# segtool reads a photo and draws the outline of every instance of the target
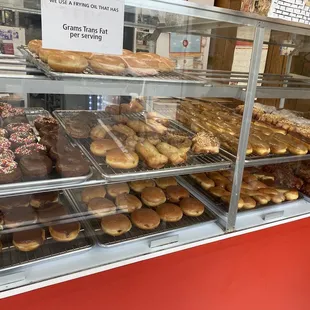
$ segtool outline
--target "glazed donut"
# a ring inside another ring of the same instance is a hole
[[[66,53],[62,54],[58,53],[51,54],[48,58],[48,64],[51,68],[52,69],[58,72],[78,73],[82,73],[87,67],[88,66],[88,62],[85,58],[78,55],[70,54]]]
[[[106,162],[109,166],[113,168],[124,169],[131,169],[137,167],[139,162],[139,158],[137,154],[137,153],[129,151],[124,152],[124,151],[118,148],[116,148],[111,150],[107,151],[106,156]]]
[[[213,195],[214,196],[218,197],[222,197],[222,196],[230,194],[231,193],[227,191],[221,187],[213,187],[209,189],[209,193]]]
[[[298,199],[299,195],[297,190],[292,189],[284,193],[286,200],[294,200]]]
[[[158,214],[153,210],[147,208],[144,208],[136,210],[131,214],[131,220],[135,226],[136,226],[141,229],[146,230],[150,230],[154,229],[159,226],[160,222],[160,218]]]
[[[185,215],[194,217],[199,216],[203,214],[205,209],[204,205],[198,200],[194,198],[190,197],[181,199],[180,206]]]
[[[190,175],[203,189],[207,190],[211,188],[211,187],[215,187],[215,182],[211,179],[207,177],[205,173],[197,173],[199,174],[194,174]]]
[[[134,191],[138,193],[140,193],[142,192],[144,188],[151,187],[155,187],[155,182],[153,180],[149,179],[150,180],[141,180],[133,181],[129,182],[129,187]]]
[[[90,150],[95,156],[99,156],[102,157],[106,156],[107,151],[117,148],[117,144],[111,139],[100,139],[102,140],[97,140],[92,142],[90,146]]]
[[[100,125],[98,125],[93,128],[92,129],[90,133],[90,136],[92,140],[99,140],[104,139],[105,135],[106,137],[107,131],[103,126],[99,124]],[[109,129],[108,127],[107,129]]]
[[[286,199],[284,194],[279,193],[275,195],[270,195],[271,199],[272,202],[277,204],[278,203],[282,203]]]
[[[169,222],[175,222],[179,221],[183,217],[183,213],[181,208],[178,206],[174,204],[170,203],[163,203],[156,208],[156,211],[161,219],[164,221]]]
[[[122,211],[130,213],[137,209],[140,209],[142,206],[142,204],[140,200],[135,196],[130,194],[124,193],[121,194],[116,197],[116,198],[115,202],[117,207]]]
[[[114,214],[116,210],[116,207],[114,203],[110,200],[106,198],[102,198],[98,197],[90,200],[87,206],[90,213],[91,213],[97,217],[100,217],[111,214]]]
[[[240,196],[242,199],[244,203],[243,208],[246,209],[252,209],[256,207],[256,201],[252,198],[250,196],[241,194]]]
[[[189,196],[189,191],[183,187],[179,185],[171,185],[173,186],[169,186],[166,188],[166,192],[167,200],[169,200],[171,202],[176,203],[180,202],[181,199],[190,197]]]
[[[91,199],[99,197],[104,198],[106,194],[106,191],[104,186],[102,186],[98,185],[100,186],[95,186],[86,188],[82,190],[81,197],[83,202],[87,204]]]
[[[28,44],[28,49],[32,52],[38,54],[39,52],[39,50],[42,46],[42,41],[40,40],[31,40]]]
[[[122,214],[113,214],[115,215],[111,215],[103,217],[101,221],[101,227],[103,231],[104,232],[109,235],[114,236],[119,236],[127,232],[131,229],[132,225],[130,221],[126,215]]]
[[[166,197],[162,189],[161,189],[157,187],[147,187],[143,189],[141,193],[141,199],[144,204],[150,207],[155,207],[161,204],[166,202]]]
[[[166,189],[168,187],[173,185],[177,185],[177,182],[175,178],[173,177],[165,177],[161,178],[155,179],[156,185],[162,189]]]
[[[221,200],[229,205],[230,203],[231,197],[231,193],[228,194],[223,196],[221,196]],[[244,207],[244,202],[242,198],[239,198],[238,203],[238,209],[240,209]]]

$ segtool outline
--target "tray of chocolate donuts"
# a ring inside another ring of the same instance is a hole
[[[279,204],[283,205],[302,198],[302,195],[295,189],[286,188],[265,184],[259,175],[253,175],[245,169],[243,176],[243,181],[241,187],[241,191],[240,198],[238,202],[238,216],[247,214],[251,211],[260,210],[266,210],[271,209]],[[187,176],[178,177],[178,182],[193,193],[193,195],[202,200],[203,202],[208,203],[222,215],[226,217],[228,216],[228,210],[231,197],[233,175],[233,171],[229,170],[212,172],[194,174]]]
[[[1,226],[3,229],[0,233],[0,270],[12,268],[36,262],[36,261],[87,250],[93,246],[93,241],[85,230],[85,225],[83,221],[77,221],[74,217],[77,211],[74,206],[68,195],[63,192],[47,192],[37,194],[12,197],[0,199],[1,219]]]
[[[67,111],[55,111],[54,114],[69,136],[75,139],[76,143],[91,162],[100,172],[107,181],[116,182],[128,181],[139,178],[169,176],[179,173],[192,173],[204,170],[214,170],[219,167],[223,168],[231,166],[231,161],[220,153],[218,140],[213,136],[202,133],[194,134],[176,121],[164,117],[156,113],[132,113],[100,118],[100,113],[88,114],[88,117],[81,118],[77,121],[78,114]]]
[[[53,79],[79,78],[94,79],[127,80],[136,79],[143,80],[148,79],[152,81],[165,82],[165,81],[201,84],[202,81],[191,75],[175,71],[175,62],[169,58],[163,57],[153,53],[144,53],[142,52],[134,53],[128,50],[123,50],[123,55],[112,55],[96,54],[84,52],[65,51],[59,50],[42,48],[42,40],[31,40],[27,46],[19,46],[18,48],[23,55],[32,63],[45,73],[49,77]]]
[[[165,233],[171,231],[175,231],[190,226],[215,222],[215,217],[206,207],[202,202],[192,196],[188,190],[178,184],[175,178],[171,177],[163,177],[165,178],[132,181],[128,183],[119,183],[102,186],[89,187],[82,190],[78,189],[68,190],[77,207],[82,212],[88,211],[93,214],[96,218],[88,221],[96,236],[99,244],[106,247],[115,245]]]
[[[10,190],[18,189],[22,188],[27,192],[33,191],[38,186],[43,186],[70,185],[83,182],[92,176],[92,170],[88,161],[82,154],[79,148],[73,145],[70,139],[60,127],[56,119],[51,116],[48,112],[42,109],[30,108],[25,109],[21,108],[14,108],[6,103],[0,103],[0,112],[2,128],[0,128],[0,188],[4,193]]]

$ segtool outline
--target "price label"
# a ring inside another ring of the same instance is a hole
[[[124,14],[124,0],[83,0],[79,1],[67,0],[41,0],[42,26],[42,38],[43,48],[77,51],[88,52],[112,54],[122,54],[123,40]]]

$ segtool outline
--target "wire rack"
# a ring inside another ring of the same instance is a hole
[[[137,167],[133,169],[115,169],[107,165],[104,158],[93,155],[90,150],[90,145],[93,141],[90,138],[86,139],[76,139],[76,142],[91,162],[100,172],[107,181],[116,182],[123,182],[130,181],[134,179],[139,179],[156,177],[171,176],[178,174],[194,173],[202,171],[211,171],[225,169],[229,168],[232,162],[222,154],[210,154],[198,155],[188,152],[188,158],[186,163],[174,166],[168,165],[160,169],[154,169],[150,168],[142,161],[140,161]],[[66,131],[66,121],[74,116],[75,112],[73,114],[69,111],[62,110],[53,112]],[[181,131],[187,134],[190,139],[195,135],[176,121],[171,121],[169,128],[174,130]],[[145,116],[143,113],[134,113],[130,114],[121,114],[126,116],[130,119],[138,119],[143,120]],[[107,118],[105,112],[102,119],[105,125],[111,125],[115,124],[112,118]],[[101,114],[97,112],[97,116],[101,117]]]
[[[178,182],[183,186],[189,190],[196,198],[201,200],[203,203],[211,205],[219,213],[225,217],[229,216],[228,215],[228,211],[229,205],[224,203],[220,198],[212,196],[209,192],[205,190],[198,184],[189,176],[178,177]],[[258,205],[252,209],[242,209],[238,210],[238,216],[247,215],[252,213],[258,210],[265,211],[272,209],[272,207],[278,206],[280,205],[270,202],[265,205]],[[281,203],[281,207],[282,206],[296,202],[296,200],[292,201],[293,202],[288,201]],[[299,199],[303,199],[302,194],[299,193]]]
[[[204,84],[204,81],[191,75],[180,72],[175,71],[167,73],[162,72],[154,76],[149,76],[141,77],[129,75],[121,76],[101,74],[95,73],[89,65],[83,73],[62,73],[54,71],[35,54],[30,51],[27,46],[20,46],[18,48],[28,61],[35,65],[39,69],[43,71],[45,75],[52,79],[58,79],[60,80],[77,78],[82,79],[90,79],[113,80],[130,81],[153,82],[164,82],[179,83]]]
[[[173,232],[195,225],[200,225],[208,223],[214,223],[216,220],[213,214],[205,206],[205,212],[201,216],[197,217],[191,217],[184,215],[180,221],[176,222],[167,222],[161,221],[160,225],[156,228],[149,231],[140,229],[133,225],[130,231],[120,236],[116,237],[111,236],[105,233],[101,230],[100,219],[93,219],[88,221],[89,226],[95,233],[99,245],[106,247],[127,243],[137,240],[145,239],[145,238],[158,236],[165,233],[175,231]],[[71,198],[75,203],[80,212],[84,212],[87,210],[87,206],[82,202],[81,197],[81,191],[78,189],[74,190],[70,190],[68,191]],[[126,215],[130,220],[130,215],[122,212],[118,212]],[[140,198],[135,192],[132,191],[129,193],[135,195]],[[143,208],[148,208],[147,206],[143,205]]]

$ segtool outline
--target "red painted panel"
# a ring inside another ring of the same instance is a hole
[[[12,310],[18,309],[29,310],[78,310],[82,309],[137,310],[167,310],[225,310],[310,310],[310,299],[309,295],[310,287],[310,248],[308,240],[310,233],[310,219],[292,223],[207,245],[142,262],[94,275],[45,288],[6,299],[0,301],[1,308]]]

